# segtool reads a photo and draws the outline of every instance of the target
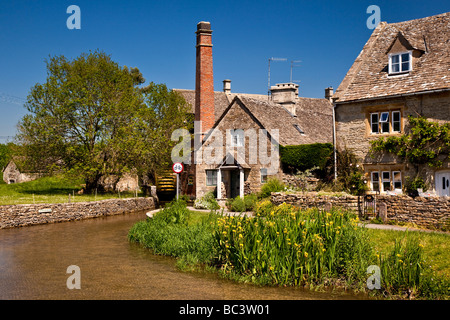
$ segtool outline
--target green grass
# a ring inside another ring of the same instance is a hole
[[[433,232],[413,231],[408,231],[408,237],[412,239],[417,239],[422,246],[423,244],[423,254],[426,264],[436,271],[437,273],[450,279],[450,234]],[[405,235],[404,231],[372,229],[368,229],[368,233],[375,246],[376,252],[388,252],[393,249],[396,241],[400,241]]]
[[[118,193],[92,194],[77,194],[78,191],[82,189],[83,180],[78,179],[74,179],[58,176],[54,176],[50,177],[45,177],[32,181],[14,184],[0,184],[0,205],[28,204],[39,203],[65,203],[69,201],[69,193],[71,196],[71,202],[80,202],[102,200],[114,198],[120,198],[133,197],[134,193],[122,193],[119,195]]]

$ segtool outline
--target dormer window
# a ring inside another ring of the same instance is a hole
[[[408,51],[408,52],[389,54],[389,74],[397,74],[404,73],[408,72],[412,70],[412,51]]]

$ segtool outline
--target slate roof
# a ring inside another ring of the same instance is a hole
[[[349,70],[333,97],[337,103],[348,101],[414,93],[435,90],[448,90],[450,86],[450,12],[420,19],[396,23],[381,22],[376,28]],[[388,53],[397,37],[402,37],[408,42],[404,42],[409,49],[416,50],[420,56],[414,61],[413,70],[407,75],[388,75]]]
[[[216,125],[230,108],[232,103],[239,101],[243,107],[249,111],[263,127],[270,132],[271,129],[279,129],[280,145],[293,145],[332,142],[332,105],[327,99],[307,98],[298,97],[296,101],[296,117],[292,116],[290,112],[281,105],[268,100],[267,95],[253,94],[239,94],[233,93],[229,94],[215,91],[215,113]],[[192,107],[192,112],[194,112],[195,100],[195,90],[173,89],[181,94]],[[303,135],[294,125],[297,125],[304,133]]]

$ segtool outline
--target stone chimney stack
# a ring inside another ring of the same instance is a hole
[[[329,86],[331,87],[326,88],[325,91],[325,99],[329,100],[332,104],[333,100],[332,102],[333,91],[333,87]]]
[[[272,86],[270,90],[271,92],[272,101],[276,103],[280,104],[286,108],[292,115],[296,116],[295,105],[298,99],[298,89],[299,85],[294,83],[281,83],[275,85],[277,86]]]
[[[215,121],[214,102],[213,64],[212,49],[212,32],[210,22],[206,22],[202,21],[197,24],[197,29],[196,33],[197,37],[196,50],[196,76],[195,99],[195,121],[201,121],[203,137],[213,126]]]
[[[223,92],[229,94],[231,93],[231,80],[227,79],[226,79],[224,80],[223,81]]]

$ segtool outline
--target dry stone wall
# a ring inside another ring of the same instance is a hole
[[[120,214],[145,210],[150,210],[155,208],[155,199],[151,197],[142,198],[115,199],[87,202],[64,203],[48,204],[36,204],[6,205],[0,206],[0,229],[7,228],[41,224],[78,220],[103,216],[115,215]]]
[[[377,209],[377,216],[380,212],[380,208],[386,207],[386,212],[382,215],[388,221],[406,222],[429,228],[438,229],[450,229],[450,198],[446,197],[419,197],[413,198],[403,195],[394,196],[386,195],[379,195],[376,197]],[[339,207],[357,211],[364,206],[362,197],[348,195],[344,196],[336,196],[322,195],[316,192],[311,192],[287,193],[277,192],[271,194],[271,200],[274,204],[278,205],[284,202],[294,205],[301,208],[308,208],[317,207],[321,209],[328,209],[332,207]]]

